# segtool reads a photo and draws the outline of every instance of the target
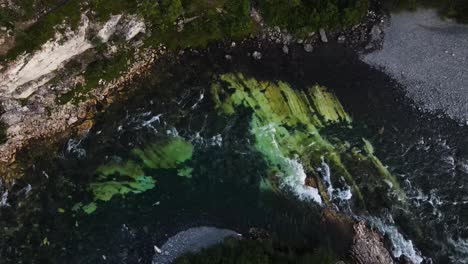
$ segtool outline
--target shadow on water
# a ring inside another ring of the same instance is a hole
[[[227,72],[240,72],[261,80],[283,80],[298,88],[319,84],[333,89],[346,109],[352,116],[358,132],[357,138],[364,137],[372,139],[378,155],[404,185],[411,202],[410,213],[401,208],[382,208],[382,212],[390,212],[398,225],[427,256],[435,257],[441,263],[449,261],[447,254],[454,254],[447,246],[447,237],[468,237],[466,211],[452,202],[464,198],[466,178],[468,174],[467,128],[459,126],[442,115],[420,113],[404,96],[403,89],[386,74],[363,63],[354,52],[333,44],[318,48],[312,53],[305,53],[300,46],[292,46],[288,55],[282,53],[282,47],[245,43],[235,48],[213,47],[205,53],[189,52],[177,58],[171,57],[163,58],[147,79],[135,84],[138,88],[122,102],[113,104],[109,109],[97,116],[96,124],[84,140],[65,143],[60,156],[53,159],[38,159],[34,166],[28,169],[26,177],[10,192],[9,205],[0,209],[0,223],[6,236],[0,240],[0,257],[10,263],[98,263],[106,261],[110,263],[150,263],[154,252],[153,245],[159,245],[176,232],[196,225],[210,225],[229,228],[245,233],[251,227],[262,227],[272,231],[283,240],[300,246],[327,243],[328,239],[320,228],[320,214],[314,206],[275,195],[266,195],[259,191],[260,179],[265,176],[266,166],[259,153],[251,151],[252,137],[248,134],[250,112],[244,110],[234,118],[227,118],[217,115],[210,100],[199,100],[208,95],[213,76]],[[156,187],[141,194],[116,197],[102,205],[90,216],[70,210],[77,201],[90,201],[91,197],[85,188],[95,175],[96,168],[112,159],[129,159],[132,148],[145,146],[170,132],[195,141],[195,153],[189,163],[194,168],[192,178],[177,177],[174,169],[144,171],[156,175]],[[246,55],[256,50],[262,51],[262,59],[257,61]],[[433,197],[443,202],[437,205]],[[232,55],[232,59],[225,59],[226,54]],[[426,240],[425,236],[431,236],[434,240]],[[443,215],[434,214],[435,209]]]

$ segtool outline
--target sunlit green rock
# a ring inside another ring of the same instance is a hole
[[[184,177],[191,178],[193,170],[193,168],[189,167],[183,167],[178,170],[178,176]]]
[[[400,183],[397,180],[388,170],[382,163],[374,154],[374,149],[372,145],[369,141],[364,138],[363,139],[364,145],[364,149],[366,152],[369,158],[372,162],[379,172],[379,174],[383,176],[390,184],[394,189],[398,191],[398,194],[402,199],[405,193],[401,191]]]
[[[187,160],[191,159],[193,152],[193,147],[190,143],[179,137],[170,140],[168,143],[164,144],[155,143],[150,146],[143,149],[135,149],[131,152],[142,160],[145,166],[152,169],[165,169],[176,168],[180,164]]]
[[[317,197],[318,190],[305,185],[306,178],[311,177],[319,178],[318,169],[326,162],[332,169],[335,177],[343,177],[351,189],[353,194],[361,204],[365,204],[363,195],[357,183],[355,178],[345,164],[352,164],[353,172],[358,168],[362,170],[378,171],[374,178],[391,182],[393,188],[400,189],[398,183],[369,148],[370,144],[367,140],[364,149],[367,155],[358,158],[352,154],[354,148],[344,139],[334,139],[333,143],[321,131],[330,124],[342,124],[344,129],[352,129],[351,124],[352,120],[334,94],[330,92],[324,87],[316,85],[303,90],[294,89],[286,83],[281,81],[276,82],[258,81],[252,78],[247,78],[240,74],[225,74],[220,76],[219,81],[212,85],[211,91],[216,109],[224,115],[234,115],[240,107],[252,110],[251,131],[255,138],[255,149],[263,154],[271,169],[270,174],[274,174],[279,179],[280,187],[292,188],[295,193],[303,198],[310,198],[319,203],[323,200],[328,201],[327,192],[320,192],[321,196]],[[271,183],[263,179],[261,188],[273,188]]]
[[[156,183],[154,176],[148,176],[144,171],[148,169],[154,170],[161,169],[177,169],[179,165],[192,158],[193,152],[193,147],[190,143],[179,137],[175,137],[162,142],[153,143],[146,147],[142,148],[137,148],[131,151],[134,158],[126,161],[113,161],[101,166],[96,170],[97,175],[97,181],[90,184],[88,188],[93,197],[93,202],[86,205],[77,204],[76,206],[82,208],[84,212],[89,214],[94,212],[97,208],[97,201],[105,202],[110,201],[115,195],[139,194],[154,188]],[[192,168],[188,167],[183,167],[178,169],[178,176],[191,177]]]
[[[93,202],[91,203],[82,207],[83,211],[87,214],[91,214],[96,211],[97,207],[96,203]]]

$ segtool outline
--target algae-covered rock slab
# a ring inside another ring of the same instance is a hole
[[[190,178],[192,172],[192,168],[185,166],[177,167],[193,157],[193,148],[192,144],[180,137],[173,137],[161,142],[152,143],[145,147],[141,148],[136,148],[131,151],[132,159],[124,161],[112,161],[97,168],[96,173],[97,177],[95,182],[90,183],[88,190],[92,195],[94,201],[84,206],[79,206],[88,214],[93,213],[98,207],[98,202],[108,202],[115,196],[119,195],[123,196],[131,194],[139,194],[145,192],[154,188],[156,184],[155,175],[151,176],[146,172],[163,169],[179,169],[177,175]]]
[[[282,81],[259,81],[253,78],[248,78],[239,73],[222,74],[212,86],[211,91],[215,107],[221,115],[233,116],[240,108],[249,109],[252,113],[250,124],[250,131],[255,139],[254,149],[262,154],[270,167],[269,176],[273,175],[275,180],[270,177],[264,180],[261,187],[273,190],[281,189],[294,194],[301,199],[312,200],[319,204],[327,203],[335,197],[349,199],[353,197],[364,208],[366,203],[358,181],[360,174],[372,174],[373,181],[381,183],[390,182],[392,188],[399,190],[399,183],[375,155],[369,141],[364,138],[364,145],[351,146],[348,142],[346,137],[340,138],[334,137],[330,139],[324,129],[333,124],[342,124],[342,129],[351,130],[352,119],[343,107],[336,96],[325,87],[317,85],[297,90],[287,83]],[[351,190],[351,194],[343,195],[347,190],[335,190],[333,185],[340,181],[343,178]],[[305,182],[318,182],[318,186],[311,186]],[[366,155],[360,154],[364,151]],[[315,180],[306,180],[311,178]]]

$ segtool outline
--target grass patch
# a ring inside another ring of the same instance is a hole
[[[65,104],[69,102],[78,103],[88,98],[89,92],[99,85],[99,80],[111,81],[121,75],[123,71],[127,70],[133,58],[133,50],[121,50],[111,58],[101,58],[89,64],[84,74],[86,82],[84,85],[79,84],[73,88],[73,89],[57,98],[58,104]]]
[[[141,0],[89,0],[89,8],[95,12],[95,16],[99,22],[103,22],[107,21],[112,15],[116,15],[124,13],[136,13],[137,8],[140,4]],[[153,1],[156,2],[158,1]]]
[[[38,49],[49,40],[54,38],[56,31],[56,27],[64,22],[69,25],[74,29],[78,26],[81,14],[80,9],[80,0],[69,0],[54,9],[38,20],[35,24],[24,30],[16,30],[16,42],[15,47],[10,50],[6,55],[6,59],[13,59],[25,52],[31,52]]]
[[[255,31],[253,22],[250,17],[249,13],[250,7],[250,0],[241,0],[237,1],[223,0],[203,0],[199,1],[179,0],[173,1],[167,0],[163,1],[159,4],[149,4],[150,0],[146,1],[148,6],[139,10],[139,14],[153,25],[153,35],[146,40],[147,45],[151,45],[154,43],[163,43],[170,49],[191,48],[202,48],[211,42],[229,39],[237,39],[246,37]],[[185,23],[181,32],[178,32],[176,23],[180,19],[190,19],[190,22]]]

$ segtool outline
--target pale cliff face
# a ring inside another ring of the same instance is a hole
[[[97,45],[105,45],[111,37],[117,36],[125,39],[127,45],[133,45],[132,40],[141,33],[145,31],[145,25],[143,21],[134,16],[115,15],[104,23],[91,22],[87,15],[83,13],[79,27],[75,30],[68,29],[64,34],[57,32],[55,38],[48,41],[37,51],[30,53],[26,53],[5,65],[3,70],[0,74],[0,96],[5,112],[2,116],[2,120],[8,128],[7,133],[7,142],[0,146],[1,154],[0,159],[4,161],[11,160],[17,148],[23,145],[28,139],[55,133],[62,131],[82,119],[86,114],[85,106],[86,102],[82,105],[62,104],[57,103],[57,97],[76,83],[82,83],[86,81],[76,75],[80,73],[75,70],[69,71],[66,67],[67,63],[74,62],[87,63],[81,59],[85,53],[93,49]],[[50,85],[51,80],[67,70],[69,75],[59,84]],[[98,39],[98,43],[90,40],[94,38]],[[51,113],[45,109],[52,109]]]

